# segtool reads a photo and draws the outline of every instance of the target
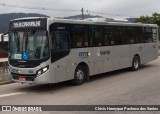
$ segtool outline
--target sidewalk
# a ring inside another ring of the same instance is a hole
[[[7,83],[12,83],[12,82],[8,76],[8,68],[7,70],[8,66],[8,58],[0,58],[0,85],[9,84]]]
[[[7,62],[8,60],[8,58],[0,58],[0,62]]]

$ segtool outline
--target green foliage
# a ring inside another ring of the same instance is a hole
[[[140,22],[150,24],[157,24],[159,27],[159,31],[158,29],[159,33],[159,37],[160,35],[160,14],[156,13],[152,14],[152,16],[140,16],[140,18],[137,18],[136,22]]]
[[[139,22],[151,24],[158,24],[156,25],[160,26],[160,14],[156,13],[152,14],[152,16],[139,16],[141,17],[137,19],[136,22]]]

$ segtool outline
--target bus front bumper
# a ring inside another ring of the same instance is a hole
[[[49,70],[47,71],[39,76],[38,76],[35,74],[31,75],[27,75],[19,74],[9,73],[9,74],[11,78],[14,82],[24,83],[33,84],[44,84],[51,83],[49,72]]]

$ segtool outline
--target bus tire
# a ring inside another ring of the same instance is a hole
[[[83,65],[78,65],[75,71],[73,82],[74,85],[79,85],[83,84],[85,80],[87,75],[87,71],[86,71],[85,67],[81,66]]]
[[[131,66],[132,71],[137,71],[140,67],[140,60],[139,56],[134,56],[132,63],[132,68]]]

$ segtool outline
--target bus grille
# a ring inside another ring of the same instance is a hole
[[[36,74],[32,75],[28,75],[24,74],[26,75],[23,74],[19,74],[11,73],[12,78],[15,80],[19,80],[19,77],[25,77],[26,81],[34,81],[35,77],[36,79]]]

